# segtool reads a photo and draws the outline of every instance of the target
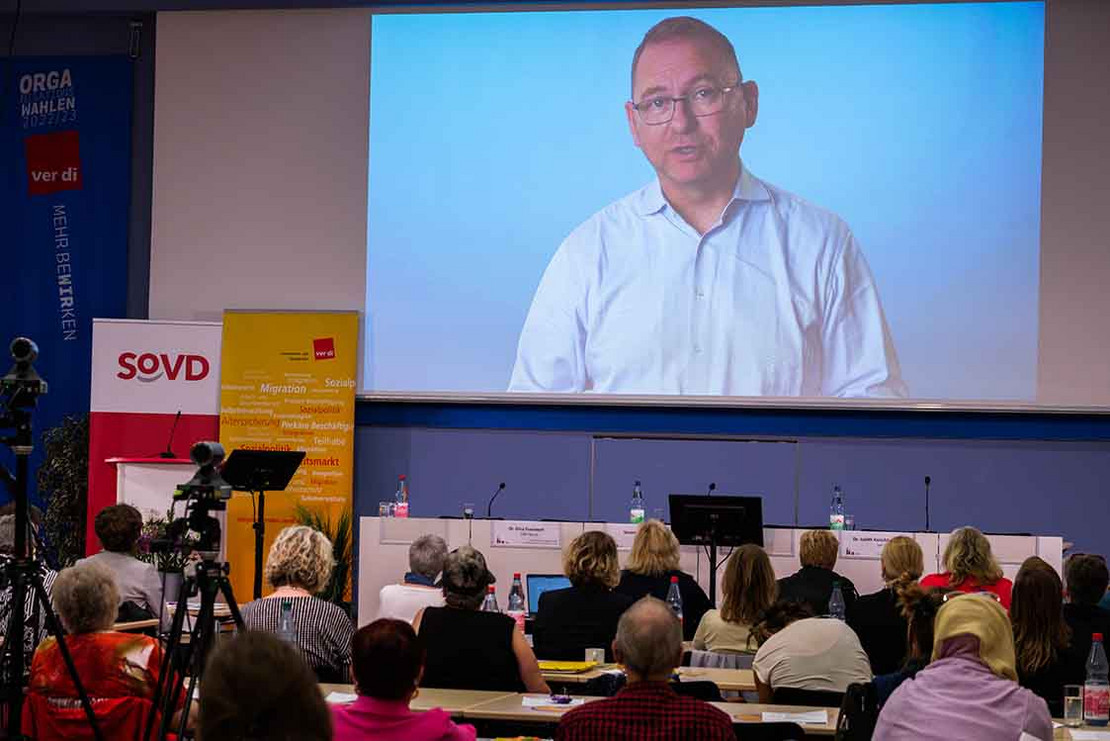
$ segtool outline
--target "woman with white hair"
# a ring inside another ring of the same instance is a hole
[[[926,576],[920,582],[925,589],[939,588],[967,593],[980,592],[989,592],[996,595],[1002,606],[1008,611],[1011,604],[1012,582],[1004,576],[1001,568],[993,555],[990,542],[982,532],[973,527],[965,526],[953,531],[944,552],[945,572]]]
[[[354,633],[354,627],[348,615],[338,606],[314,596],[326,587],[334,566],[331,542],[324,534],[308,526],[290,526],[281,531],[270,548],[266,564],[266,578],[275,591],[269,595],[243,605],[241,611],[246,627],[252,630],[278,632],[284,605],[289,603],[297,644],[306,660],[321,681],[343,682],[348,680],[351,658],[351,639]]]
[[[52,596],[54,609],[67,634],[65,641],[83,687],[90,697],[95,698],[94,710],[101,733],[107,739],[136,737],[153,698],[162,664],[163,653],[158,641],[146,635],[111,631],[119,605],[119,591],[112,571],[97,562],[87,562],[62,570],[55,581]],[[88,722],[78,699],[78,694],[55,637],[48,637],[39,646],[33,658],[27,700],[23,712],[23,732],[28,737],[42,740],[88,738]],[[135,707],[145,702],[148,708]]]

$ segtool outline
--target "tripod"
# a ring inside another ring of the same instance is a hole
[[[4,583],[10,585],[10,613],[3,656],[0,660],[0,677],[3,681],[3,693],[9,715],[7,731],[9,739],[22,739],[21,725],[27,662],[25,648],[27,589],[32,590],[33,599],[45,617],[49,633],[56,639],[62,657],[94,736],[99,741],[104,741],[87,693],[82,685],[59,622],[52,608],[43,581],[42,566],[31,558],[28,540],[29,524],[27,483],[29,476],[29,458],[33,450],[32,413],[38,396],[46,392],[46,385],[31,365],[37,356],[37,346],[27,338],[15,338],[10,348],[15,365],[0,381],[0,401],[6,408],[0,416],[0,428],[13,428],[15,433],[0,439],[16,456],[16,473],[14,477],[4,468],[4,478],[15,501],[14,553],[1,568]]]
[[[185,685],[185,671],[174,673],[171,681],[171,667],[175,654],[182,653],[182,668],[188,670],[189,684],[182,705],[180,720],[176,732],[179,738],[184,737],[197,682],[215,638],[215,606],[217,594],[223,594],[237,629],[244,630],[244,624],[228,578],[229,568],[227,563],[216,561],[216,552],[203,552],[201,561],[195,564],[194,573],[187,576],[182,582],[154,698],[154,706],[161,709],[162,721],[157,738],[164,740],[169,732],[173,714]],[[188,609],[188,599],[199,594],[201,602],[199,612],[188,633],[188,643],[183,642],[185,615]],[[143,737],[150,740],[155,713],[150,714]]]

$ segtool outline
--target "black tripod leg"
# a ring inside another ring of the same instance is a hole
[[[161,668],[152,702],[153,710],[163,713],[163,722],[159,730],[160,736],[164,738],[169,726],[164,720],[167,710],[171,710],[177,699],[170,687],[177,681],[173,668],[173,660],[176,652],[180,646],[192,577],[183,579],[179,588],[177,606],[171,624],[171,628],[164,650]],[[149,741],[157,712],[151,712],[147,719],[142,739]]]
[[[217,584],[203,576],[200,587],[201,603],[193,638],[196,643],[191,648],[191,659],[192,667],[188,689],[184,697],[178,731],[178,738],[184,738],[188,723],[190,710],[196,689],[197,680],[202,672],[213,638],[214,614],[214,604]]]
[[[99,728],[89,697],[81,682],[75,665],[66,643],[63,630],[52,608],[43,584],[38,574],[33,574],[30,579],[35,595],[46,618],[48,630],[56,639],[61,654],[78,695],[81,704],[94,735],[97,741],[104,741],[103,736]]]

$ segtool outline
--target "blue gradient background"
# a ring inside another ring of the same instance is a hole
[[[1042,2],[938,5],[386,15],[372,19],[366,352],[363,384],[366,391],[501,391],[509,381],[518,335],[543,269],[564,237],[586,217],[653,178],[654,174],[628,134],[622,105],[629,95],[629,61],[645,30],[664,17],[689,13],[714,25],[733,40],[744,76],[761,85],[759,120],[746,137],[741,156],[754,174],[841,214],[858,237],[875,275],[912,397],[937,399],[1034,400],[1036,375],[1044,17]]]

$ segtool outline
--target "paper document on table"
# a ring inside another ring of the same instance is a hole
[[[551,696],[531,696],[527,695],[522,698],[522,707],[551,707],[559,709],[573,707],[581,705],[586,701],[582,698],[572,698],[567,702],[556,702]]]
[[[767,723],[774,722],[789,722],[803,724],[827,724],[828,720],[827,709],[799,712],[778,712],[764,711],[762,714],[762,721]]]
[[[1110,731],[1070,729],[1070,733],[1072,741],[1110,741]]]
[[[347,704],[355,702],[358,697],[356,694],[336,692],[332,691],[325,697],[325,701],[330,704]]]

